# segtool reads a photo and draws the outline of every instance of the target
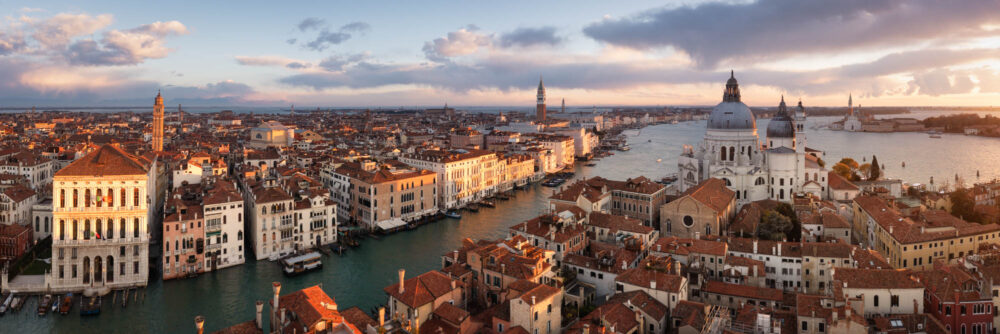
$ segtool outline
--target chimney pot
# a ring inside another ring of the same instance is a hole
[[[204,317],[199,315],[195,317],[195,323],[197,331],[198,334],[203,334],[204,330],[204,324],[205,320]]]
[[[255,321],[257,329],[262,329],[262,314],[264,303],[263,301],[258,300],[255,305],[256,311],[256,316]]]
[[[405,290],[404,291],[404,287],[405,269],[398,269],[399,286],[398,290],[399,294],[403,294]]]

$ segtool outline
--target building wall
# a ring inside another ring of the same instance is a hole
[[[924,313],[924,288],[912,289],[861,289],[848,287],[843,289],[846,295],[852,297],[861,296],[864,307],[865,315],[880,314],[905,314]],[[899,302],[897,306],[892,305],[892,296],[898,296]]]
[[[563,294],[561,291],[552,297],[540,300],[536,299],[535,304],[531,304],[530,300],[526,302],[520,298],[516,298],[510,302],[510,312],[511,326],[521,326],[532,334],[557,334],[561,333],[561,309]]]
[[[33,236],[35,241],[43,239],[52,235],[54,225],[52,219],[52,202],[45,202],[43,203],[32,206],[33,226]]]
[[[204,251],[205,233],[204,220],[201,212],[190,212],[177,221],[163,221],[163,280],[184,277],[188,275],[201,273],[205,271]]]
[[[293,214],[293,202],[289,200],[282,201],[259,203],[248,207],[247,217],[252,217],[250,234],[252,232],[254,249],[257,261],[289,254],[295,250],[293,240],[293,231],[295,226]]]
[[[149,175],[124,175],[120,176],[93,176],[55,177],[53,192],[53,219],[55,223],[51,280],[52,291],[80,291],[87,287],[101,287],[120,288],[146,285],[148,278],[148,251],[150,235],[148,217],[150,199],[147,190],[151,179]],[[114,206],[92,204],[88,207],[84,202],[87,188],[96,199],[96,189],[112,190]],[[108,273],[108,263],[112,264],[113,282],[103,279],[99,283],[92,279],[97,277],[93,259],[101,257],[101,275]],[[92,229],[96,229],[96,220],[101,220],[106,239],[85,238],[86,224],[90,223]],[[113,223],[113,236],[106,234],[109,220]],[[86,267],[90,267],[91,275],[85,282]],[[125,190],[125,200],[122,204],[120,193]],[[76,206],[73,200],[74,189],[76,193]]]
[[[717,212],[706,205],[690,197],[683,197],[666,204],[661,207],[660,220],[661,230],[665,236],[676,236],[682,238],[694,238],[698,235],[719,235],[728,224],[731,215],[727,212]],[[690,217],[691,226],[689,226],[685,223],[686,217]]]
[[[245,263],[245,253],[243,248],[245,235],[244,230],[244,221],[243,217],[244,211],[242,198],[236,197],[233,202],[205,205],[204,209],[206,242],[205,271],[212,271],[214,261],[215,270]]]

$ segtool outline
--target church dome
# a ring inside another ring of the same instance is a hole
[[[791,138],[795,136],[795,126],[792,119],[788,113],[786,105],[782,96],[782,98],[777,113],[771,120],[767,128],[767,138]]]
[[[731,76],[727,82],[723,98],[723,102],[717,105],[712,111],[709,118],[708,125],[708,129],[735,130],[747,130],[756,128],[756,120],[749,107],[742,103],[738,83],[731,71]]]

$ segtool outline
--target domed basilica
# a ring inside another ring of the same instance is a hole
[[[776,114],[769,123],[766,130],[766,138],[763,142],[759,139],[756,119],[749,107],[742,102],[738,82],[732,74],[726,84],[722,102],[715,106],[710,114],[704,139],[697,147],[685,146],[678,160],[678,190],[682,192],[697,185],[705,179],[716,178],[724,180],[727,187],[736,193],[737,208],[752,201],[768,199],[792,203],[795,193],[811,193],[822,199],[827,192],[827,171],[819,162],[824,152],[807,148],[804,127],[806,119],[804,107],[800,101],[793,116],[782,98]]]

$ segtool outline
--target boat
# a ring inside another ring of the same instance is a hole
[[[319,253],[315,252],[309,252],[304,254],[284,259],[281,262],[283,273],[287,276],[297,276],[312,271],[321,269],[322,267],[321,257]]]
[[[584,165],[588,167],[592,167],[596,166],[596,163],[588,163]]]
[[[478,212],[479,210],[479,209],[478,205],[474,203],[470,203],[464,208],[467,210],[471,212]]]
[[[51,310],[49,310],[53,313],[56,313],[59,308],[61,299],[57,296],[55,296],[52,303]]]
[[[458,212],[453,210],[452,211],[448,211],[443,214],[448,218],[461,219],[462,215]]]
[[[73,295],[72,293],[69,293],[63,297],[61,303],[60,301],[59,312],[60,314],[65,315],[69,313],[72,307]]]
[[[939,134],[932,134],[928,137],[938,139],[943,137]]]
[[[662,159],[657,159],[656,162],[658,163],[662,162]]]
[[[89,298],[81,298],[81,304],[80,315],[83,316],[97,315],[100,313],[102,301],[101,297],[91,297]]]
[[[13,297],[13,293],[11,293],[6,296],[0,304],[0,315],[1,315],[5,314],[7,310],[8,310],[11,303]]]
[[[10,308],[10,310],[15,311],[19,311],[27,298],[27,296],[15,296],[11,303]]]
[[[40,298],[37,310],[39,316],[44,316],[48,311],[52,301],[52,296],[48,294],[47,294]]]
[[[626,145],[627,146],[623,146],[618,149],[621,151],[629,151],[630,149],[630,147]]]
[[[495,203],[491,201],[487,200],[484,200],[479,203],[479,204],[486,207],[493,208],[495,207]]]

